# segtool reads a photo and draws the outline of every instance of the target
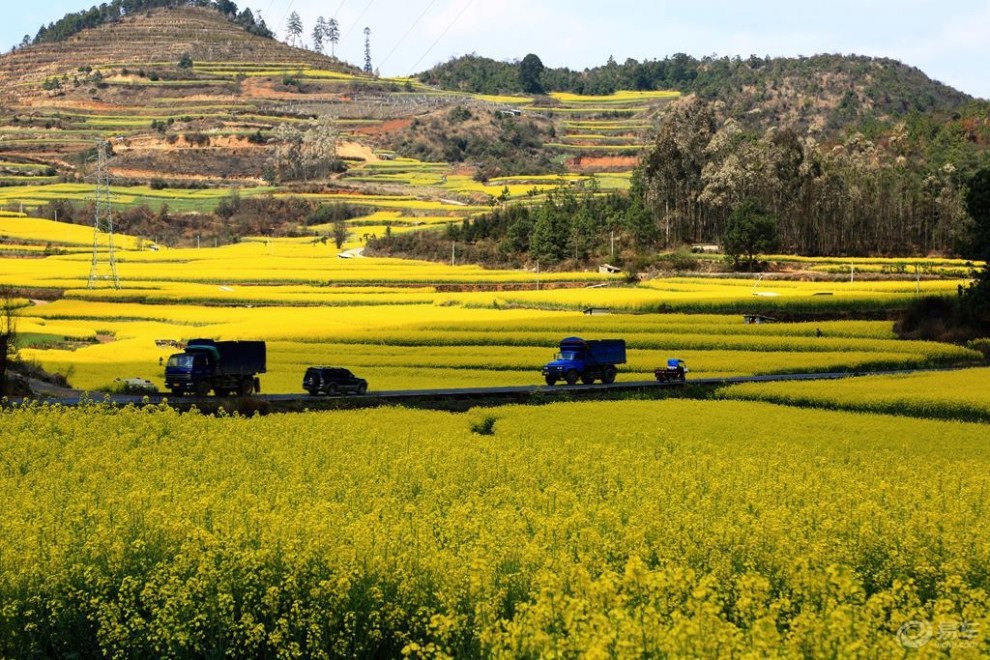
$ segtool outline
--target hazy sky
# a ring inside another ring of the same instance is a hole
[[[307,39],[318,16],[337,18],[342,32],[336,55],[357,65],[363,63],[364,27],[370,27],[373,66],[383,75],[409,75],[455,56],[472,53],[500,60],[522,59],[528,52],[536,53],[547,66],[580,69],[603,64],[611,54],[619,63],[628,58],[657,60],[680,51],[698,57],[709,55],[809,56],[820,53],[858,54],[889,57],[919,68],[931,77],[977,97],[990,98],[990,0],[836,0],[804,3],[791,0],[705,0],[658,2],[643,0],[235,0],[239,7],[259,11],[270,28],[284,41],[286,16],[294,10],[302,16]],[[37,0],[33,2],[5,2],[0,33],[0,47],[5,51],[44,24],[94,5],[93,0]]]

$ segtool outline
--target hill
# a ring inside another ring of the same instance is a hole
[[[188,6],[135,12],[55,41],[44,40],[0,57],[0,84],[7,92],[0,102],[0,159],[22,171],[1,183],[34,182],[25,167],[33,166],[49,182],[53,171],[68,181],[85,174],[96,140],[113,139],[115,155],[111,165],[115,180],[149,182],[154,179],[193,182],[206,186],[226,179],[259,181],[267,156],[267,138],[280,124],[298,124],[325,113],[337,114],[341,98],[354,86],[373,83],[356,68],[336,59],[250,33],[243,25],[212,9]],[[305,109],[293,104],[304,101]]]
[[[793,58],[694,58],[681,53],[659,60],[628,60],[621,65],[612,60],[600,67],[578,71],[538,67],[538,84],[544,91],[600,95],[622,90],[674,90],[727,104],[727,114],[752,125],[783,123],[823,133],[832,133],[869,117],[885,118],[914,112],[923,113],[957,110],[973,98],[931,79],[918,69],[887,58],[833,55]],[[416,76],[424,83],[466,92],[490,94],[522,93],[527,85],[522,62],[501,62],[470,54],[444,63]]]
[[[36,42],[0,58],[0,203],[4,212],[88,222],[97,143],[110,142],[109,169],[122,228],[165,244],[209,240],[216,244],[257,234],[336,235],[341,221],[365,238],[446,227],[437,245],[456,237],[470,251],[519,264],[570,261],[583,266],[598,259],[594,246],[621,244],[628,260],[654,258],[658,249],[688,243],[719,243],[732,210],[746,197],[762,198],[779,218],[783,248],[805,253],[886,254],[953,252],[970,226],[962,203],[970,176],[990,161],[990,107],[899,63],[884,59],[824,55],[799,59],[667,57],[663,60],[614,62],[582,72],[545,69],[534,54],[515,64],[473,56],[453,60],[415,78],[381,79],[335,59],[253,33],[214,4],[130,11],[75,32],[76,18],[44,28]],[[483,211],[518,210],[518,215],[478,218]],[[555,193],[562,187],[580,193],[579,198]]]
[[[80,31],[62,40],[46,41],[20,48],[0,58],[0,84],[20,99],[35,94],[30,84],[54,76],[71,76],[88,68],[121,67],[144,70],[175,66],[185,54],[194,61],[240,63],[261,63],[273,67],[306,65],[340,71],[357,72],[356,68],[344,64],[335,59],[302,49],[291,48],[275,40],[257,36],[245,30],[242,25],[211,9],[184,6],[180,9],[159,8],[126,15],[114,21]]]
[[[312,128],[320,116],[334,116],[342,157],[351,159],[351,168],[397,156],[435,163],[484,178],[566,171],[630,171],[651,129],[656,110],[675,96],[667,93],[604,99],[593,97],[538,103],[527,97],[484,97],[428,87],[414,80],[375,78],[340,60],[253,34],[238,21],[211,8],[186,6],[135,11],[74,32],[89,13],[74,14],[40,31],[36,43],[0,57],[0,82],[9,93],[0,102],[0,184],[74,181],[87,174],[97,139],[112,139],[111,174],[117,182],[206,187],[288,182],[271,164],[279,142]],[[362,190],[379,183],[394,189],[394,182],[366,172],[352,172],[339,185]],[[459,193],[423,189],[418,194],[481,200],[500,194]]]

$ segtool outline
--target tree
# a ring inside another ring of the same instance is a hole
[[[304,169],[303,176],[310,178],[325,178],[339,167],[339,161],[337,155],[337,146],[339,134],[336,118],[330,115],[321,115],[318,119],[315,126],[305,132],[302,137],[301,154]]]
[[[758,202],[752,199],[747,199],[734,209],[727,221],[723,239],[723,249],[739,264],[740,256],[745,256],[748,268],[755,266],[757,254],[766,253],[777,247],[777,220],[765,212]]]
[[[331,56],[335,56],[335,47],[340,38],[340,31],[338,22],[335,18],[331,18],[326,24],[326,30],[324,35],[325,39],[329,41],[331,45]]]
[[[646,152],[639,166],[642,179],[642,191],[646,206],[660,222],[663,245],[669,246],[684,240],[703,240],[716,233],[706,221],[705,209],[699,200],[705,187],[702,174],[708,158],[707,149],[716,133],[716,121],[714,109],[711,105],[695,99],[676,104],[664,117],[652,148]]]
[[[346,223],[342,218],[334,221],[332,230],[334,242],[337,249],[340,250],[347,238],[348,234]]]
[[[990,168],[983,168],[974,174],[970,180],[965,200],[966,208],[974,223],[970,241],[970,251],[973,258],[984,260],[990,260]]]
[[[519,79],[522,90],[526,93],[533,94],[544,94],[544,88],[541,79],[544,69],[544,65],[537,55],[530,53],[525,56],[520,64],[519,71]]]
[[[300,16],[296,11],[292,11],[289,16],[286,29],[289,36],[289,43],[294,46],[302,43],[303,25]]]
[[[7,371],[9,354],[13,348],[16,335],[16,319],[15,315],[16,303],[13,290],[8,286],[0,287],[0,396],[6,395],[8,391],[7,384]]]
[[[646,249],[650,249],[658,243],[659,235],[658,228],[650,211],[645,205],[645,195],[643,191],[643,178],[640,169],[633,172],[630,202],[619,221],[632,238],[636,246]]]
[[[313,126],[304,132],[293,126],[281,123],[272,134],[271,147],[272,155],[268,162],[272,176],[278,181],[287,181],[325,178],[333,171],[342,171],[343,167],[337,155],[337,144],[339,136],[336,119],[329,115],[321,115]]]
[[[226,16],[236,16],[237,10],[237,4],[231,0],[215,0],[215,8],[221,13]]]
[[[275,179],[283,181],[295,180],[301,176],[303,135],[299,129],[288,124],[279,124],[273,133],[272,148],[273,154],[268,163],[271,167],[271,171]]]
[[[321,15],[317,19],[312,32],[313,47],[316,52],[322,54],[324,51],[324,39],[326,32],[326,25],[325,20]]]
[[[964,319],[974,326],[974,334],[981,336],[990,335],[990,167],[979,170],[970,180],[968,192],[966,196],[966,208],[975,224],[972,233],[971,243],[974,256],[986,262],[971,284],[960,292],[960,303]]]
[[[370,74],[373,72],[371,55],[370,44],[370,36],[371,32],[370,27],[365,27],[363,32],[365,36],[364,70],[365,73]]]
[[[555,264],[565,259],[568,255],[571,220],[578,210],[577,200],[572,189],[562,186],[548,194],[545,202],[536,209],[530,241],[531,256],[545,264]]]

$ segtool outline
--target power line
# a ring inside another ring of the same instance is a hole
[[[266,14],[270,14],[270,13],[275,2],[275,0],[271,0],[269,6],[266,11]]]
[[[412,66],[407,76],[411,76],[414,70],[419,64],[439,42],[445,35],[453,25],[457,22],[470,6],[473,2],[473,0],[468,0],[465,6],[447,26],[424,53]]]
[[[431,0],[424,10],[415,21],[410,26],[405,33],[385,57],[379,63],[379,67],[382,67],[385,63],[419,23],[433,5],[435,4],[436,0]]]
[[[285,22],[285,20],[289,13],[293,4],[294,0],[290,0],[281,20],[276,28],[273,32],[276,36],[277,35],[282,26]]]
[[[368,4],[365,7],[352,26],[348,30],[343,37],[342,41],[346,41],[347,38],[356,26],[360,24],[361,20],[368,10],[372,4],[373,4],[374,0],[369,0]]]

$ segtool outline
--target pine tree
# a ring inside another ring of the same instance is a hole
[[[322,54],[324,51],[324,40],[327,30],[327,26],[325,20],[322,16],[319,16],[316,22],[312,33],[313,47],[315,51]]]
[[[289,43],[294,46],[298,43],[302,44],[303,25],[300,16],[296,11],[292,11],[289,16],[286,29],[289,36]]]
[[[339,24],[335,18],[331,18],[326,25],[326,29],[324,36],[331,44],[331,55],[335,57],[335,45],[339,42],[340,36]]]

